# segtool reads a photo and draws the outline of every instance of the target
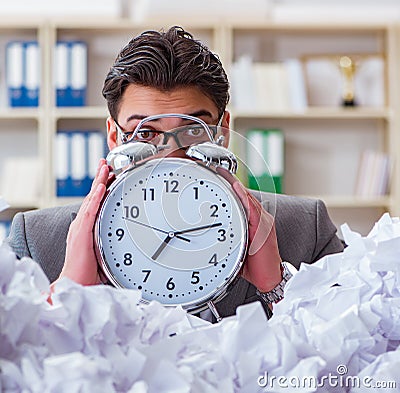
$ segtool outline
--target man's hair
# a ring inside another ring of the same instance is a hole
[[[224,112],[229,100],[229,84],[227,76],[217,55],[213,54],[206,46],[193,38],[192,34],[179,27],[175,26],[164,32],[146,31],[134,38],[121,50],[106,77],[102,92],[106,100],[111,117],[117,119],[121,98],[128,84],[135,84],[155,88],[161,91],[170,91],[182,87],[196,87],[216,104],[220,117]]]

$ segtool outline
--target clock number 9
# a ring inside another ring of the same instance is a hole
[[[124,230],[122,228],[118,228],[116,231],[116,234],[118,238],[118,241],[121,241],[124,236]]]

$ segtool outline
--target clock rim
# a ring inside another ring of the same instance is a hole
[[[224,283],[211,292],[195,300],[184,303],[168,304],[164,303],[160,300],[149,300],[145,299],[141,296],[140,302],[147,305],[153,301],[157,301],[165,307],[181,307],[185,310],[191,313],[197,313],[207,309],[209,302],[218,302],[224,298],[240,276],[239,274],[244,262],[247,250],[248,242],[248,223],[246,213],[244,207],[236,193],[232,188],[230,183],[213,168],[208,166],[202,162],[194,159],[174,157],[163,157],[161,158],[154,158],[129,167],[119,174],[111,185],[107,189],[100,208],[96,217],[94,229],[94,247],[100,275],[102,274],[115,288],[139,290],[121,285],[109,267],[104,254],[103,240],[100,235],[100,225],[107,202],[115,189],[126,179],[130,172],[145,165],[156,165],[165,161],[186,164],[189,162],[194,163],[204,169],[210,171],[220,180],[232,197],[241,213],[239,218],[242,230],[242,236],[238,258],[233,269],[227,278],[225,278]]]

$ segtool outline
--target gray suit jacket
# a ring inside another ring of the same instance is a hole
[[[299,267],[300,263],[313,263],[325,255],[343,251],[343,244],[336,235],[336,229],[329,217],[325,206],[322,201],[310,199],[264,193],[253,192],[262,203],[265,209],[275,216],[277,237],[280,254],[283,260],[291,262],[294,266]],[[32,211],[17,214],[14,218],[9,236],[6,240],[19,257],[27,256],[39,263],[51,282],[55,280],[61,271],[65,257],[66,239],[70,223],[75,218],[79,208],[79,204],[65,206]],[[243,279],[239,279],[235,284],[229,294],[216,305],[221,316],[233,315],[239,305],[258,300],[254,287]]]

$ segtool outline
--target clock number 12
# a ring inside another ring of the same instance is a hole
[[[169,181],[170,180],[164,180],[165,186],[165,192],[168,193],[178,193],[179,191],[178,189],[179,183],[177,180],[173,180]]]

